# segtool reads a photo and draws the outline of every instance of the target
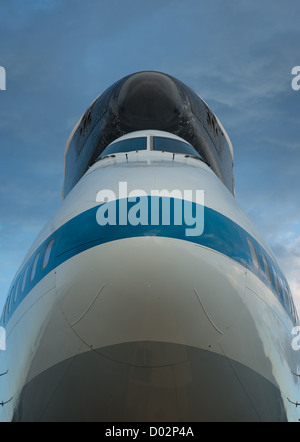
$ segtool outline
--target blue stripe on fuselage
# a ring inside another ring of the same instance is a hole
[[[30,269],[37,253],[40,252],[35,278],[30,282],[30,271],[27,274],[26,286],[23,293],[20,292],[22,284],[18,284],[18,294],[7,300],[4,310],[6,315],[2,315],[0,324],[5,325],[21,302],[33,288],[39,282],[50,272],[67,260],[82,252],[91,248],[109,242],[129,238],[147,236],[154,236],[171,238],[188,241],[217,251],[239,263],[253,272],[277,295],[274,278],[272,274],[272,283],[268,281],[263,269],[262,252],[266,256],[270,266],[273,265],[278,273],[283,277],[275,263],[265,249],[243,228],[229,218],[210,208],[201,206],[204,211],[204,229],[202,234],[198,236],[186,236],[186,229],[192,227],[185,223],[184,216],[182,225],[175,225],[172,209],[174,201],[171,197],[170,225],[163,225],[161,216],[158,225],[151,225],[151,197],[142,197],[148,199],[148,225],[111,225],[99,226],[96,217],[100,206],[94,207],[76,216],[63,225],[44,241],[25,264],[15,278],[12,287],[18,282],[19,277],[22,277],[28,265]],[[250,238],[255,245],[260,261],[260,270],[254,266],[246,238]],[[42,270],[43,253],[53,237],[54,243],[49,262],[46,268]],[[116,204],[116,220],[119,220],[119,200],[107,204]],[[283,295],[279,299],[291,317],[288,306],[284,306]],[[196,213],[196,203],[190,203],[192,212]],[[128,202],[128,211],[132,207],[132,203]]]

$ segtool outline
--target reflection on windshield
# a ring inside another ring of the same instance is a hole
[[[195,156],[201,158],[201,157],[197,151],[190,145],[184,142],[179,140],[162,137],[154,137],[153,140],[153,150],[164,151],[175,153],[187,154]]]
[[[132,138],[117,142],[111,145],[104,149],[104,150],[99,157],[100,158],[106,155],[109,155],[114,153],[129,152],[131,151],[146,150],[147,146],[147,138],[145,137],[139,137],[137,138]]]
[[[175,139],[163,137],[151,137],[153,141],[152,146],[152,150],[159,151],[168,152],[176,154],[184,154],[194,156],[200,159],[202,159],[201,155],[190,145],[183,141]],[[105,156],[110,155],[116,153],[125,153],[135,151],[147,150],[147,137],[139,137],[135,138],[131,138],[116,142],[106,147],[99,157],[99,160]]]

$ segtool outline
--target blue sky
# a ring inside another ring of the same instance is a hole
[[[3,304],[12,279],[26,252],[41,229],[61,203],[64,153],[65,144],[74,125],[93,100],[110,85],[127,74],[143,70],[157,70],[173,75],[194,89],[209,105],[217,115],[230,136],[234,147],[236,191],[238,201],[254,222],[273,250],[290,283],[299,312],[300,310],[300,106],[300,91],[291,89],[292,68],[300,64],[300,28],[299,24],[300,4],[298,0],[214,0],[210,2],[197,0],[0,0],[0,65],[6,69],[6,91],[0,91],[0,309]]]

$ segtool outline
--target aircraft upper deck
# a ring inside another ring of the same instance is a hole
[[[125,77],[114,84],[98,97],[90,106],[74,128],[67,143],[65,153],[64,181],[63,198],[67,195],[88,169],[99,157],[106,148],[119,137],[132,132],[149,129],[164,131],[178,136],[190,144],[231,192],[234,196],[234,183],[233,150],[228,136],[223,127],[215,115],[201,98],[187,86],[175,78],[161,72],[140,72]]]

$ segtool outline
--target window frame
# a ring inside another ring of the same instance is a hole
[[[256,269],[259,270],[261,269],[261,267],[259,259],[258,253],[254,244],[252,240],[248,237],[247,236],[248,247],[249,245],[250,252],[252,259],[253,264]]]
[[[291,309],[291,298],[289,292],[288,286],[285,280],[283,280],[283,297],[285,304],[290,311]]]
[[[32,263],[30,275],[30,282],[33,282],[35,278],[37,271],[38,262],[41,254],[40,249],[36,254],[34,259]]]
[[[187,142],[173,138],[153,135],[155,136],[152,136],[151,146],[151,150],[157,152],[165,152],[177,154],[182,155],[188,155],[196,157],[200,159],[202,159],[201,155],[198,152],[194,147]],[[165,140],[166,143],[172,142],[177,145],[186,146],[186,150],[180,151],[176,151],[176,150],[156,148],[156,141],[161,143],[161,140]]]
[[[275,268],[273,264],[272,266],[272,270],[274,278],[275,284],[275,288],[276,292],[280,298],[281,295],[280,290],[280,284],[276,269]]]
[[[29,274],[29,272],[30,264],[28,263],[25,269],[22,280],[21,291],[22,295],[24,293],[27,281]]]
[[[13,304],[16,304],[18,296],[19,291],[20,291],[21,275],[22,274],[20,274],[17,279],[15,293],[14,291]]]
[[[7,310],[8,309],[9,295],[8,298],[6,300],[3,310],[3,323],[7,322],[6,321],[7,315],[8,315]]]
[[[127,139],[117,141],[107,146],[98,157],[98,160],[104,157],[116,154],[143,151],[147,151],[148,149],[148,137],[146,136],[142,136],[138,137],[126,138]],[[126,150],[118,150],[117,147],[123,144],[125,145],[126,144],[130,145],[130,141],[133,145],[136,140],[139,140],[140,142],[141,143],[145,141],[145,147],[140,148],[136,149],[137,148]]]
[[[43,255],[42,266],[42,270],[44,270],[46,269],[48,265],[50,260],[53,247],[54,243],[54,238],[52,238],[48,243],[46,247]]]
[[[271,271],[269,263],[264,253],[262,253],[262,260],[264,265],[265,273],[266,276],[269,283],[271,283],[272,282]]]
[[[15,282],[14,282],[11,289],[10,290],[7,301],[7,315],[9,315],[10,314],[11,306],[12,297],[14,296],[16,288],[16,286]]]

